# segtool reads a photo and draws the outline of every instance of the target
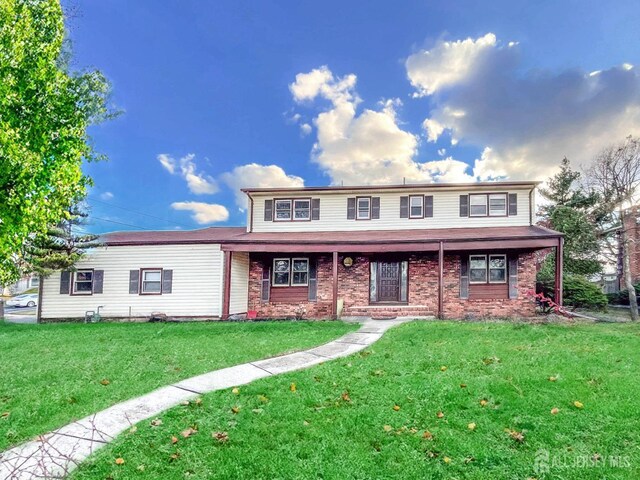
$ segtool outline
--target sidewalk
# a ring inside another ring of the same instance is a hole
[[[0,480],[14,480],[52,478],[62,478],[90,455],[136,423],[156,416],[168,409],[206,393],[246,384],[258,379],[306,368],[331,360],[347,356],[364,349],[378,340],[390,327],[409,321],[406,319],[380,321],[365,320],[360,329],[318,347],[303,351],[238,365],[196,376],[156,390],[148,394],[118,404],[42,436],[35,440],[15,447],[0,454]]]

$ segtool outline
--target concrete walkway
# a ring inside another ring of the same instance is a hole
[[[308,350],[233,366],[187,379],[172,385],[161,388],[143,396],[123,402],[16,447],[0,454],[0,480],[14,480],[52,478],[62,478],[91,454],[111,441],[118,435],[137,423],[159,415],[164,411],[185,401],[192,400],[205,393],[246,384],[258,379],[307,368],[320,363],[347,356],[364,349],[378,340],[390,328],[409,319],[398,319],[381,321],[367,320],[363,322],[360,329],[323,345]]]

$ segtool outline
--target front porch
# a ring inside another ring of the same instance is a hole
[[[249,252],[248,310],[256,312],[258,318],[419,317],[457,318],[512,317],[534,317],[536,304],[530,292],[535,290],[536,267],[534,253],[539,249],[552,247],[558,249],[556,301],[561,302],[561,262],[562,237],[549,238],[500,240],[496,239],[474,239],[465,241],[383,242],[333,245],[341,249],[328,250],[329,245],[287,242],[232,245],[222,246],[229,263],[234,251]],[[224,277],[230,281],[230,271]]]

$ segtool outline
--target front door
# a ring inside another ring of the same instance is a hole
[[[400,262],[378,262],[378,302],[396,302],[400,300]]]

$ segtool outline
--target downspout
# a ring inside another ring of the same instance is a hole
[[[249,199],[249,210],[250,208],[249,216],[249,226],[248,233],[251,233],[253,230],[253,220],[254,210],[253,212],[254,203],[253,198],[249,192],[245,192]]]
[[[530,225],[533,225],[533,207],[534,209],[533,200],[533,194],[535,190],[535,187],[530,190],[529,195],[529,215]]]

